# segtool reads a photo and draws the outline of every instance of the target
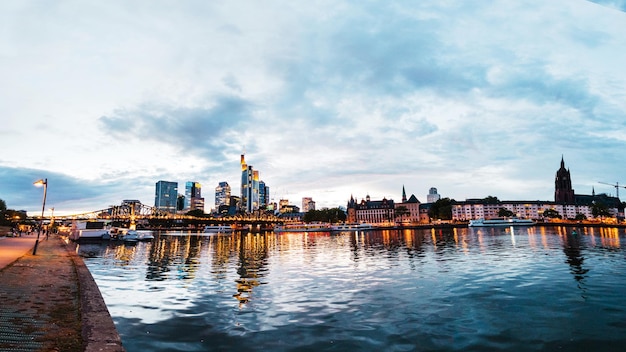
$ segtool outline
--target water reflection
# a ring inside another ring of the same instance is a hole
[[[474,228],[414,230],[410,229],[339,233],[233,234],[208,236],[192,233],[161,233],[151,242],[128,246],[119,243],[80,245],[77,251],[83,256],[100,288],[128,351],[199,351],[248,349],[267,350],[544,350],[551,347],[574,346],[576,341],[626,342],[626,261],[620,239],[625,237],[623,228],[611,230],[580,228],[574,236],[571,229],[533,227],[500,229]]]

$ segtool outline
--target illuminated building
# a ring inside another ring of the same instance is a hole
[[[231,192],[231,188],[228,183],[224,181],[219,183],[215,190],[215,209],[219,209],[222,205],[228,207],[230,204]]]
[[[155,198],[155,208],[166,211],[172,213],[176,213],[177,202],[178,192],[178,182],[163,181],[159,181],[156,183]]]
[[[384,198],[379,201],[372,201],[369,195],[359,203],[352,196],[347,205],[347,222],[352,223],[386,224],[394,223],[395,210],[394,201]]]
[[[241,156],[241,169],[242,173],[241,182],[241,209],[247,213],[251,213],[259,209],[260,204],[259,179],[259,172],[253,169],[252,165],[248,165],[245,160],[243,153]]]
[[[196,210],[197,209],[204,211],[204,199],[201,195],[201,184],[197,182],[187,181],[185,186],[184,211]]]

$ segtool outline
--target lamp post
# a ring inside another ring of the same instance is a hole
[[[39,241],[40,236],[43,226],[43,218],[45,209],[45,205],[47,193],[47,178],[45,179],[41,179],[35,182],[34,181],[34,185],[39,187],[43,185],[44,189],[44,192],[42,206],[41,221],[39,229],[37,234],[37,238],[33,250],[33,255],[36,255],[36,253]]]
[[[48,239],[48,237],[51,229],[52,231],[54,224],[54,212],[55,208],[53,206],[51,209],[50,207],[51,213],[51,219],[49,227],[47,232],[46,233],[46,239]]]

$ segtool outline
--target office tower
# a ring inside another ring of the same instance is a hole
[[[156,182],[155,199],[155,208],[166,211],[172,213],[176,212],[178,192],[178,182],[161,181]]]
[[[215,190],[215,209],[219,209],[221,205],[222,206],[229,206],[231,197],[231,188],[228,183],[224,181],[219,183]]]
[[[192,181],[188,181],[185,185],[185,189],[184,208],[183,210],[187,211],[197,209],[199,209],[200,204],[202,211],[204,208],[204,200],[201,195],[201,184],[197,182]]]
[[[259,209],[259,172],[253,169],[252,165],[248,165],[245,160],[243,153],[241,156],[241,168],[242,172],[241,183],[241,208],[246,212],[251,213]]]
[[[266,185],[264,181],[260,181],[259,184],[259,204],[261,208],[266,209],[267,209],[268,206],[270,201],[270,187]]]
[[[442,197],[437,193],[437,188],[433,187],[431,187],[427,196],[427,203],[434,203]]]
[[[303,197],[302,200],[302,212],[306,213],[307,212],[311,210],[315,210],[315,203],[311,197]]]

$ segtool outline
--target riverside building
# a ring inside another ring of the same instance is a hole
[[[415,224],[420,223],[420,203],[413,193],[407,200],[406,193],[405,189],[403,185],[402,194],[402,203],[395,203],[395,210],[401,207],[405,207],[406,212],[402,214],[394,214],[399,217],[395,220],[402,223]]]
[[[469,199],[463,202],[452,202],[452,221],[466,221],[478,219],[490,219],[498,217],[501,208],[512,212],[517,217],[538,220],[544,220],[544,211],[549,210],[554,210],[564,219],[574,219],[582,215],[588,219],[593,219],[593,206],[599,204],[603,204],[616,219],[624,216],[619,212],[620,202],[618,198],[609,196],[605,194],[596,194],[592,188],[592,195],[578,195],[574,193],[569,169],[566,169],[563,157],[555,176],[555,186],[554,201],[500,201],[492,203],[487,203],[482,199]]]
[[[393,224],[395,220],[395,215],[394,210],[395,208],[393,200],[388,200],[385,198],[379,201],[372,201],[368,194],[364,200],[363,198],[359,204],[352,196],[347,205],[347,222],[352,223],[365,223],[381,225],[386,225]]]

